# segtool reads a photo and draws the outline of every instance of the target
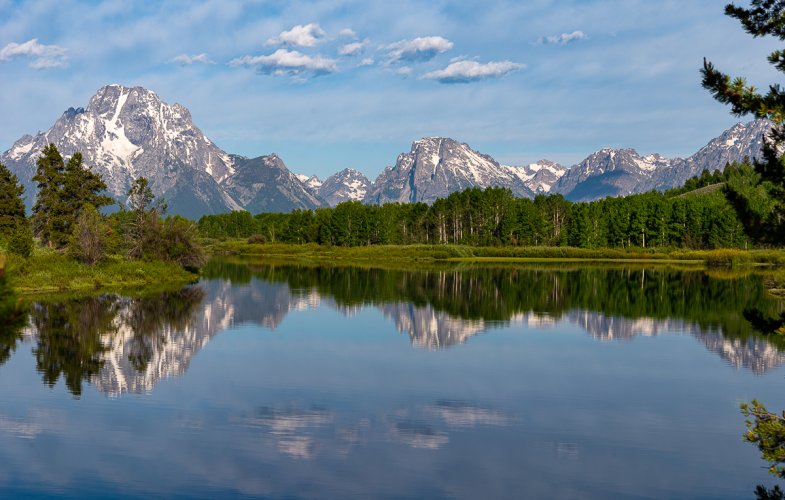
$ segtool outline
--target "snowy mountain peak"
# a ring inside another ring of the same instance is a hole
[[[127,87],[116,83],[100,88],[84,107],[69,107],[49,130],[35,136],[25,135],[0,157],[1,161],[14,171],[30,193],[36,193],[32,181],[38,156],[47,143],[54,143],[66,158],[77,151],[82,153],[85,165],[101,175],[107,185],[109,193],[122,201],[134,180],[143,176],[149,180],[154,193],[165,198],[171,212],[197,218],[204,214],[224,212],[243,208],[222,186],[236,174],[235,158],[220,149],[193,123],[189,110],[180,104],[166,104],[156,93],[141,87]],[[33,196],[28,196],[28,203],[32,204]],[[291,204],[299,207],[299,201]]]
[[[566,173],[567,169],[561,165],[548,160],[543,160],[520,167],[507,166],[506,168],[523,181],[530,190],[536,194],[546,194],[550,192],[554,184]]]
[[[346,168],[327,178],[318,189],[319,196],[327,202],[331,207],[345,201],[363,201],[371,184],[370,180],[363,173],[351,168]]]
[[[410,152],[399,155],[395,166],[384,170],[370,188],[365,201],[372,203],[399,202],[421,202],[431,203],[437,199],[446,197],[451,193],[473,187],[483,188],[497,186],[510,188],[516,196],[533,196],[532,192],[517,175],[509,169],[500,165],[491,157],[472,150],[468,145],[449,138],[426,137],[413,142]]]

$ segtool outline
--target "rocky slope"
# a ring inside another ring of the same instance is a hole
[[[355,169],[347,168],[327,178],[318,188],[317,192],[320,197],[331,206],[335,206],[340,203],[346,201],[363,201],[371,184],[370,180],[363,174]]]
[[[529,189],[536,194],[545,194],[549,193],[556,182],[567,172],[567,168],[559,164],[544,159],[537,162],[520,167],[508,166],[507,168],[520,178]]]
[[[196,218],[204,214],[226,212],[265,204],[256,202],[269,196],[263,190],[270,189],[268,206],[287,211],[293,208],[321,206],[321,202],[309,194],[303,195],[304,189],[298,179],[291,180],[287,171],[277,176],[285,183],[274,187],[264,182],[269,176],[260,172],[259,164],[268,164],[259,159],[249,160],[229,155],[213,143],[193,122],[189,111],[181,105],[164,103],[154,92],[140,87],[126,87],[116,84],[100,88],[85,108],[69,108],[47,131],[22,137],[0,156],[0,161],[12,170],[26,187],[28,205],[32,205],[35,189],[32,180],[38,155],[46,144],[54,143],[66,158],[77,151],[82,152],[86,165],[101,175],[107,184],[109,193],[122,202],[133,180],[142,176],[147,177],[155,194],[167,200],[170,212]],[[239,189],[236,174],[243,180],[263,185]],[[251,206],[240,202],[230,192],[241,192],[250,200]],[[282,163],[273,167],[269,175],[275,177],[284,167]]]
[[[413,143],[410,152],[399,155],[395,166],[386,168],[371,186],[365,199],[368,203],[405,202],[422,202],[431,203],[439,198],[443,198],[454,192],[473,187],[484,188],[498,186],[510,188],[515,196],[524,197],[532,197],[534,192],[515,174],[508,168],[502,166],[492,158],[472,150],[467,144],[458,142],[452,139],[432,137],[418,140]]]
[[[664,190],[680,186],[689,178],[699,174],[705,169],[711,171],[722,170],[727,163],[740,162],[747,158],[760,158],[765,134],[771,129],[771,122],[763,119],[751,122],[737,124],[710,142],[693,155],[685,159],[679,158],[669,159],[656,154],[641,156],[633,149],[604,149],[591,155],[562,176],[553,188],[553,192],[562,194],[572,201],[588,201],[609,196],[619,196],[656,190]]]

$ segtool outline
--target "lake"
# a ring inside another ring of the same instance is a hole
[[[738,405],[755,397],[774,410],[785,409],[785,341],[758,332],[754,326],[785,311],[783,302],[766,294],[763,279],[758,275],[684,268],[462,265],[406,270],[231,262],[211,261],[200,282],[180,290],[23,302],[6,294],[0,324],[0,497],[465,498],[753,498],[756,484],[775,485],[755,447],[741,440],[745,422]]]

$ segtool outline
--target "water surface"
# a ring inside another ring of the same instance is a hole
[[[277,266],[216,261],[210,264],[201,283],[173,292],[100,296],[29,303],[9,297],[0,304],[0,496],[114,497],[461,498],[751,498],[756,484],[773,485],[754,447],[741,441],[744,424],[737,405],[755,396],[774,408],[785,408],[785,345],[755,329],[782,312],[782,302],[766,295],[760,276],[659,268],[458,267],[404,271],[340,267]]]

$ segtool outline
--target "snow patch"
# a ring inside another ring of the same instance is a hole
[[[11,159],[16,160],[29,153],[32,149],[33,145],[33,141],[30,141],[29,143],[17,146],[11,150],[10,155],[9,155]]]

